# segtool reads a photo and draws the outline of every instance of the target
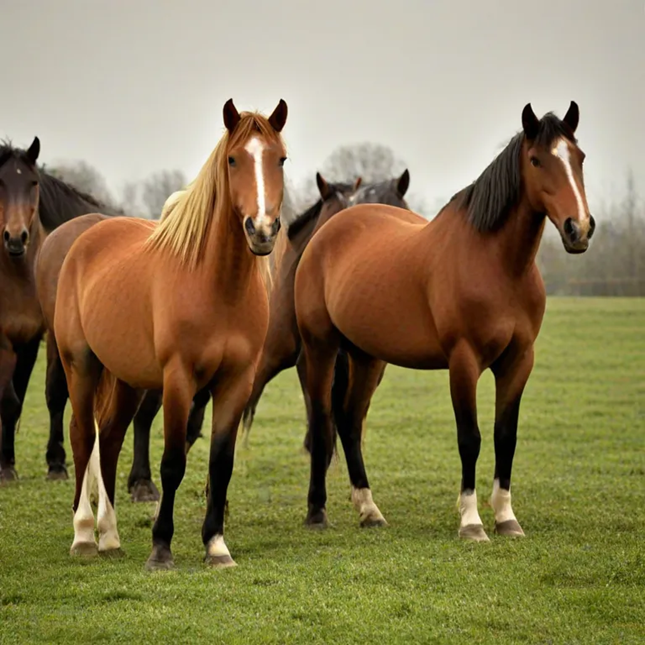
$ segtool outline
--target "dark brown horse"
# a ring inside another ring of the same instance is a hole
[[[280,226],[279,217],[283,198],[285,147],[280,134],[287,119],[287,104],[282,100],[268,119],[258,113],[238,112],[230,99],[222,109],[226,131],[195,179],[158,223],[134,218],[114,218],[95,224],[78,237],[66,256],[60,274],[54,320],[56,338],[67,379],[74,423],[69,428],[75,463],[74,536],[71,554],[95,554],[94,515],[89,500],[90,483],[97,477],[99,496],[98,518],[99,550],[109,551],[120,548],[114,509],[116,466],[125,433],[145,390],[163,390],[164,452],[161,463],[162,495],[153,529],[153,547],[147,566],[152,569],[173,567],[171,547],[175,495],[186,468],[186,426],[194,395],[207,387],[214,401],[209,471],[210,487],[202,536],[208,563],[217,567],[234,565],[224,539],[224,514],[228,484],[232,473],[237,429],[250,392],[269,323],[267,255],[272,252]]]
[[[375,205],[359,205],[336,215],[309,243],[300,261],[295,280],[295,303],[306,363],[306,389],[310,402],[309,424],[312,443],[307,523],[318,528],[326,525],[326,473],[332,453],[334,427],[343,442],[352,488],[352,500],[363,525],[380,525],[386,522],[372,498],[361,452],[361,433],[368,408],[386,362],[415,369],[448,369],[462,466],[459,500],[460,537],[477,541],[489,540],[478,512],[475,475],[481,440],[476,411],[476,386],[481,373],[489,367],[496,378],[495,469],[491,500],[497,533],[508,536],[525,535],[511,508],[511,476],[521,396],[533,366],[534,347],[545,309],[545,288],[535,260],[547,218],[558,228],[567,253],[586,252],[595,227],[586,202],[582,165],[584,157],[574,135],[579,119],[578,107],[573,101],[563,121],[550,113],[538,120],[529,103],[522,112],[522,129],[475,182],[456,195],[430,223],[405,210]],[[349,356],[346,390],[336,410],[330,392],[338,348],[345,347]]]
[[[27,150],[16,148],[7,143],[0,145],[0,228],[4,244],[0,252],[0,415],[2,422],[2,432],[0,436],[0,480],[12,480],[17,478],[15,466],[15,431],[20,418],[25,394],[45,328],[34,281],[34,265],[41,244],[47,234],[69,219],[100,209],[108,213],[116,213],[97,202],[92,196],[84,194],[37,167],[40,144],[37,136]],[[65,477],[62,425],[62,411],[57,409],[55,392],[48,388],[46,394],[51,419],[49,440],[46,455],[50,479]]]
[[[312,237],[329,219],[350,205],[362,203],[381,203],[408,209],[404,197],[409,187],[410,175],[407,169],[398,177],[361,186],[361,177],[352,183],[329,183],[317,172],[316,179],[321,198],[288,226],[287,235],[277,245],[273,256],[274,260],[272,268],[273,282],[270,304],[270,316],[269,327],[252,393],[244,413],[243,420],[247,440],[252,425],[257,405],[267,384],[283,370],[297,366],[304,394],[304,374],[298,361],[301,349],[301,340],[297,327],[293,292],[296,269],[303,252]],[[308,434],[305,440],[305,447],[309,448]],[[339,360],[344,361],[344,357],[340,355]]]

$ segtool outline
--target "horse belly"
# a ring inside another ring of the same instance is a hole
[[[369,355],[399,366],[417,369],[439,369],[447,367],[447,360],[443,352],[434,323],[425,299],[412,297],[409,289],[389,289],[387,293],[379,292],[378,287],[366,287],[366,282],[357,281],[364,286],[352,294],[346,291],[330,309],[332,320],[341,333],[353,344]]]

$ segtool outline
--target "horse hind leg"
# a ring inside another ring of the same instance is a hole
[[[66,377],[53,333],[49,331],[47,338],[46,400],[50,418],[50,431],[46,454],[46,460],[48,467],[47,480],[64,480],[68,479],[66,464],[66,455],[64,447],[64,412],[69,395]]]
[[[132,466],[128,479],[128,488],[133,502],[154,502],[160,499],[159,491],[152,480],[150,465],[149,451],[151,427],[154,419],[162,405],[162,392],[157,390],[147,390],[133,419],[134,431],[134,450]]]
[[[99,438],[100,452],[100,466],[98,482],[99,499],[97,524],[99,535],[99,552],[117,551],[120,547],[120,540],[117,529],[117,523],[115,509],[115,491],[117,463],[127,429],[135,414],[141,400],[142,393],[136,391],[118,379],[115,383],[104,409],[98,412],[96,426]]]
[[[351,500],[359,515],[361,527],[377,527],[386,526],[387,522],[374,501],[366,473],[362,452],[362,440],[366,417],[372,397],[381,379],[386,363],[355,352],[349,355],[341,351],[338,356],[336,363],[334,383],[332,390],[332,403],[337,431],[342,443],[346,458],[351,485]]]
[[[71,555],[95,555],[98,550],[94,535],[94,517],[90,501],[91,488],[100,475],[99,449],[94,416],[94,398],[102,367],[87,347],[83,354],[66,366],[73,416],[70,425],[70,443],[72,447],[75,467],[75,494],[73,506],[74,516],[74,539],[70,551]]]

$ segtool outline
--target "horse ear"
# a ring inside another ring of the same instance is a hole
[[[563,120],[571,129],[575,134],[579,121],[579,107],[575,101],[571,101],[569,108]]]
[[[522,124],[525,135],[528,140],[533,140],[537,136],[539,129],[539,120],[535,114],[530,103],[528,103],[524,108],[522,114]]]
[[[318,171],[316,174],[316,182],[321,196],[323,200],[327,199],[330,194],[330,189],[329,185]]]
[[[362,177],[359,176],[356,180],[353,189],[353,191],[356,192],[360,186],[362,182]]]
[[[281,132],[286,122],[287,118],[288,110],[286,102],[282,99],[280,99],[279,103],[269,118],[269,122],[275,131]]]
[[[407,191],[409,187],[410,181],[410,176],[409,171],[407,167],[399,178],[396,185],[396,190],[399,197],[403,198]]]
[[[26,153],[27,158],[31,164],[35,166],[39,155],[40,149],[40,142],[38,137],[36,136],[33,141]]]
[[[223,110],[223,117],[225,126],[228,131],[232,133],[240,120],[240,115],[233,103],[233,99],[229,99],[225,104]]]

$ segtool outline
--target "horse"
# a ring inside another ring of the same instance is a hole
[[[344,448],[352,490],[350,497],[364,527],[387,524],[372,496],[360,448],[364,421],[385,363],[421,370],[448,369],[461,463],[461,482],[457,505],[460,517],[459,537],[478,542],[489,541],[478,511],[475,479],[481,439],[476,410],[476,386],[481,373],[490,367],[497,383],[494,434],[495,464],[491,501],[497,535],[516,537],[525,536],[511,506],[511,477],[521,397],[534,363],[534,344],[541,326],[546,300],[544,284],[535,260],[547,218],[558,228],[566,252],[574,254],[586,252],[596,224],[588,209],[583,178],[583,154],[574,135],[580,118],[578,105],[572,101],[562,120],[550,112],[538,119],[529,102],[522,111],[522,128],[474,182],[456,194],[430,222],[408,211],[380,205],[356,205],[338,214],[314,236],[302,255],[295,277],[295,303],[297,322],[303,342],[312,449],[306,525],[317,528],[326,527],[326,476],[337,430]],[[349,358],[343,398],[330,394],[338,347],[346,348]]]
[[[0,439],[0,481],[12,481],[18,477],[15,467],[15,431],[21,415],[24,398],[45,329],[34,280],[34,267],[41,244],[47,235],[65,221],[100,208],[108,213],[116,213],[90,196],[77,190],[38,167],[37,163],[40,151],[40,140],[36,136],[28,149],[15,148],[10,142],[0,143],[0,226],[3,238],[3,247],[0,252],[0,413],[2,428]],[[62,411],[56,406],[56,392],[48,388],[46,394],[50,417],[50,432],[46,455],[49,479],[66,478],[62,425]]]
[[[293,291],[296,270],[303,252],[312,237],[328,220],[347,207],[360,203],[381,203],[408,209],[404,197],[409,187],[410,177],[409,171],[405,169],[401,176],[363,185],[360,176],[352,183],[328,183],[320,173],[315,174],[320,197],[318,201],[288,225],[287,234],[277,245],[272,258],[274,262],[272,269],[273,283],[270,305],[269,329],[267,335],[251,395],[243,416],[243,428],[247,442],[257,406],[266,385],[282,371],[296,366],[304,394],[304,373],[298,360],[301,350],[301,342],[297,327]],[[308,432],[303,443],[306,449],[310,449]],[[345,359],[339,354],[339,361]]]
[[[61,268],[65,258],[75,240],[86,230],[111,216],[99,213],[91,213],[76,217],[60,225],[44,240],[35,262],[36,293],[43,313],[47,335],[47,363],[46,386],[48,405],[51,411],[53,429],[50,440],[57,452],[58,459],[54,471],[56,478],[67,478],[63,440],[63,416],[68,397],[67,382],[58,350],[53,326],[58,282]],[[149,448],[151,425],[161,406],[162,400],[161,391],[151,391],[146,392],[133,420],[134,430],[134,450],[132,468],[126,481],[133,502],[159,501],[159,494],[150,474]],[[206,403],[198,395],[189,417],[187,432],[187,452],[200,435]],[[50,478],[53,469],[50,465]]]
[[[114,506],[116,466],[125,433],[145,390],[163,390],[164,450],[161,465],[162,493],[152,531],[152,550],[145,566],[150,570],[174,567],[171,546],[175,494],[186,468],[186,424],[194,395],[207,387],[214,402],[209,465],[210,488],[202,533],[206,563],[215,568],[236,566],[223,538],[226,494],[233,468],[236,433],[250,391],[268,325],[267,262],[279,231],[284,184],[283,167],[287,155],[281,133],[287,118],[287,105],[282,99],[268,118],[257,112],[238,112],[231,98],[223,106],[224,134],[192,183],[158,224],[135,218],[116,218],[99,222],[80,235],[69,250],[60,272],[54,321],[54,328],[74,414],[69,433],[75,462],[74,533],[70,554],[91,556],[120,549]],[[98,485],[98,546],[94,534],[94,517],[88,493],[95,478]]]

